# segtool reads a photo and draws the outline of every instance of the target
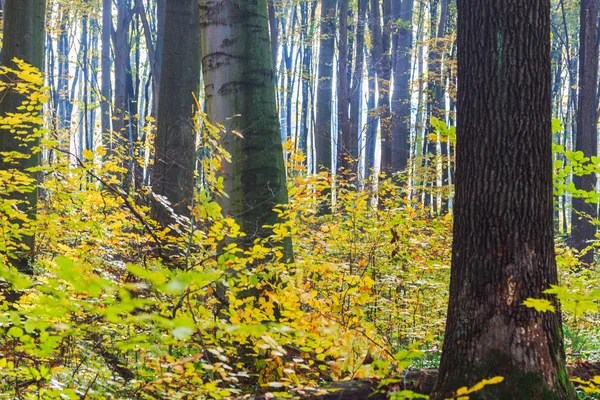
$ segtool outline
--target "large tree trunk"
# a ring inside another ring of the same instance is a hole
[[[250,246],[256,238],[265,238],[273,232],[264,225],[273,225],[281,221],[273,209],[277,204],[287,204],[286,179],[276,102],[270,46],[266,0],[200,0],[200,20],[202,31],[202,62],[208,118],[212,124],[222,124],[226,130],[222,133],[222,145],[231,155],[232,161],[223,165],[224,190],[228,195],[219,198],[223,213],[234,218],[246,235],[241,245]],[[285,242],[286,256],[291,257],[291,240]],[[242,139],[235,132],[241,133]]]
[[[315,157],[317,172],[324,171],[331,171],[332,165],[332,143],[331,136],[333,64],[335,39],[335,32],[336,0],[322,0],[321,8],[320,33],[320,43],[317,88],[316,108],[315,137]]]
[[[560,314],[557,299],[542,292],[558,282],[554,252],[550,82],[550,0],[458,0],[458,118],[457,123],[455,219],[449,306],[439,376],[432,399],[448,398],[459,387],[473,385],[483,379],[502,375],[504,382],[487,387],[472,396],[478,399],[573,399],[575,395],[567,376]],[[538,312],[522,304],[528,298],[546,298],[557,308],[557,312]]]
[[[599,10],[599,0],[581,0],[580,24],[579,89],[577,116],[577,135],[575,141],[575,149],[584,153],[585,157],[597,156],[597,119],[598,53],[597,21]],[[583,198],[573,198],[572,205],[572,225],[571,238],[573,247],[581,251],[588,247],[595,238],[596,228],[589,219],[597,216],[596,203],[586,203]],[[573,175],[573,180],[577,190],[595,191],[596,185],[596,175],[592,173],[582,176]],[[590,250],[581,257],[582,262],[589,265],[593,262],[594,251]]]
[[[153,168],[152,185],[154,193],[164,196],[169,200],[175,213],[181,215],[189,216],[194,187],[194,181],[196,153],[196,135],[193,119],[196,106],[194,96],[198,94],[200,82],[200,33],[198,5],[197,0],[187,0],[178,2],[169,1],[166,6],[164,38],[158,107],[157,131],[155,141],[155,159]],[[158,204],[155,208],[156,219],[166,224],[172,222],[170,212]]]
[[[410,153],[410,146],[411,94],[409,85],[410,71],[410,61],[412,45],[412,24],[413,0],[403,0],[401,4],[398,8],[393,10],[394,16],[400,19],[399,27],[394,36],[395,47],[393,55],[393,64],[394,84],[391,107],[392,147],[392,172],[398,172],[404,170],[407,166]],[[398,2],[394,3],[395,8]]]
[[[17,58],[26,62],[41,70],[43,66],[44,34],[45,30],[45,0],[6,0],[4,10],[4,34],[2,52],[2,67],[15,68],[13,59]],[[38,146],[40,138],[30,137],[25,141],[9,129],[1,129],[0,134],[0,152],[17,152],[27,156],[7,161],[4,156],[0,158],[0,170],[15,170],[21,173],[28,173],[28,168],[36,167],[39,163],[39,155],[32,152],[32,148]],[[20,272],[32,274],[33,270],[29,261],[34,254],[34,246],[35,242],[33,233],[28,230],[22,230],[20,238],[11,238],[23,246],[11,255],[11,262]],[[31,220],[35,220],[37,203],[37,186],[25,193],[9,193],[9,198],[19,200],[18,206],[27,216]],[[0,103],[0,115],[5,116],[9,113],[19,113],[24,97],[15,91],[7,90],[2,96]],[[32,178],[37,179],[37,173],[29,173]],[[31,127],[28,131],[32,134],[37,127]]]

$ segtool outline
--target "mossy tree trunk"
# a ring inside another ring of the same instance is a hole
[[[2,46],[2,65],[11,68],[16,68],[13,59],[17,58],[24,61],[41,70],[43,65],[46,0],[5,0],[3,14],[4,20],[4,36]],[[0,133],[0,152],[19,152],[29,156],[8,162],[4,162],[4,157],[0,157],[0,169],[7,170],[13,169],[22,172],[39,164],[39,155],[32,153],[32,148],[38,146],[40,139],[25,142],[7,129],[2,129]],[[14,266],[23,273],[33,273],[30,261],[34,253],[34,235],[22,232],[21,244],[29,248],[28,252],[16,252],[12,261]],[[18,113],[23,100],[23,96],[13,91],[3,92],[0,104],[0,116],[9,113]],[[37,203],[37,188],[24,194],[14,194],[10,197],[23,201],[20,206],[31,220],[35,219]],[[32,177],[37,178],[37,174],[32,174]],[[32,127],[31,132],[37,127]]]
[[[462,386],[470,386],[485,378],[503,375],[504,381],[474,394],[472,399],[575,399],[572,387],[567,378],[560,313],[556,299],[542,292],[557,282],[557,272],[554,253],[550,83],[550,0],[458,0],[458,89],[455,218],[449,305],[439,378],[431,399],[451,397],[452,392]],[[547,298],[556,308],[558,312],[538,312],[522,305],[527,298]]]
[[[202,62],[208,119],[214,124],[222,124],[225,129],[222,136],[222,144],[232,157],[232,162],[223,164],[224,189],[228,196],[218,198],[224,214],[234,218],[246,235],[241,244],[245,246],[251,245],[256,238],[263,238],[271,235],[271,230],[264,227],[280,221],[273,209],[277,204],[287,204],[286,174],[284,164],[276,103],[272,64],[266,0],[200,0],[200,17],[202,52]],[[285,241],[286,256],[291,257],[291,241]]]
[[[597,118],[598,102],[597,98],[598,78],[598,38],[597,23],[600,4],[598,0],[582,0],[580,7],[580,30],[579,73],[579,85],[577,115],[577,128],[575,142],[576,151],[582,151],[586,157],[597,156]],[[580,251],[586,249],[595,238],[596,227],[590,220],[597,217],[596,203],[586,203],[584,198],[573,198],[572,205],[572,219],[571,244]],[[596,187],[596,174],[588,174],[583,176],[573,176],[573,181],[577,190],[594,191]],[[594,251],[590,250],[581,257],[582,262],[589,265],[594,261]]]
[[[196,158],[196,135],[193,118],[196,107],[194,94],[198,95],[200,82],[200,33],[198,0],[185,0],[177,2],[169,1],[166,6],[161,62],[160,85],[158,105],[157,131],[155,141],[155,157],[152,179],[153,192],[167,198],[176,214],[189,216],[194,187]],[[165,208],[157,204],[155,208],[155,217],[164,224],[172,223],[171,213]]]

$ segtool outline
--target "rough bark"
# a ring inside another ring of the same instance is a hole
[[[214,124],[222,124],[225,128],[222,134],[222,144],[232,157],[232,162],[223,165],[224,190],[229,195],[218,199],[224,214],[233,217],[247,236],[240,241],[243,247],[251,245],[256,238],[263,238],[271,234],[271,229],[264,227],[281,221],[273,209],[277,204],[287,204],[287,189],[273,77],[273,66],[271,58],[266,0],[200,0],[200,16],[202,52],[202,62],[208,118]],[[286,256],[291,257],[291,240],[284,242]],[[239,132],[244,138],[240,137],[233,132]]]
[[[550,0],[458,0],[458,100],[456,162],[456,189],[449,307],[438,381],[431,399],[449,398],[458,387],[472,385],[486,378],[503,375],[504,381],[474,394],[472,399],[574,399],[575,395],[566,371],[560,311],[555,297],[542,293],[558,281],[554,254],[550,82]],[[527,298],[547,298],[556,308],[558,312],[538,312],[522,305]]]
[[[167,2],[165,18],[162,61],[158,108],[157,131],[155,141],[155,159],[153,168],[152,185],[154,193],[165,196],[176,214],[189,216],[194,187],[194,180],[196,153],[196,134],[193,121],[195,106],[194,94],[198,95],[200,82],[200,32],[198,4],[197,0],[186,0],[178,2]],[[171,213],[158,204],[155,208],[155,217],[164,224],[172,223]]]
[[[577,119],[577,131],[575,141],[575,150],[584,152],[585,157],[597,156],[597,118],[596,114],[598,109],[597,91],[598,85],[598,47],[597,22],[600,3],[596,0],[581,0],[580,13],[579,90],[578,98]],[[572,246],[581,251],[587,248],[595,238],[596,228],[590,220],[597,217],[596,203],[586,203],[585,199],[574,197],[572,201],[572,219],[571,242]],[[573,180],[577,190],[595,191],[596,185],[596,174],[588,174],[583,176],[574,175]],[[579,258],[584,264],[589,265],[594,261],[594,250],[589,250]]]
[[[2,66],[15,68],[13,59],[17,58],[24,61],[41,70],[43,66],[45,19],[45,0],[6,0],[3,11],[4,23],[4,32],[2,52]],[[40,137],[25,142],[18,136],[9,130],[3,128],[0,132],[0,152],[17,152],[29,156],[6,162],[4,157],[0,157],[0,169],[7,170],[13,169],[23,173],[39,164],[39,155],[32,152],[32,148],[38,146]],[[33,257],[35,241],[33,233],[24,230],[21,234],[20,243],[24,247],[14,252],[11,256],[12,265],[21,272],[31,274],[33,270],[29,261]],[[31,220],[35,220],[37,203],[37,188],[25,193],[12,193],[7,196],[21,201],[18,206]],[[24,97],[15,91],[9,91],[2,94],[2,101],[0,101],[0,116],[9,113],[18,113]],[[31,177],[37,178],[37,173],[29,173]],[[32,127],[29,131],[33,133],[36,127]]]
[[[392,97],[391,108],[392,150],[392,172],[398,172],[404,170],[407,166],[410,153],[410,140],[411,94],[409,85],[410,75],[410,61],[412,46],[412,20],[413,0],[403,0],[401,4],[395,3],[393,12],[395,17],[399,19],[399,27],[397,31],[394,35],[395,43],[393,55],[393,62],[394,85]]]

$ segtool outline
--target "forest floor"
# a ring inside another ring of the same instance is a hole
[[[336,382],[332,383],[326,387],[329,393],[321,394],[311,393],[307,391],[302,398],[308,400],[362,400],[366,399],[375,400],[381,400],[388,399],[390,393],[402,391],[412,391],[416,393],[428,395],[433,389],[438,373],[438,369],[422,369],[420,370],[408,371],[406,374],[398,378],[399,382],[380,387],[381,381],[374,379],[365,379]],[[596,376],[600,376],[600,361],[578,361],[567,366],[571,377],[576,377],[582,380],[589,380]],[[262,400],[273,399],[264,396],[254,398],[257,400]]]

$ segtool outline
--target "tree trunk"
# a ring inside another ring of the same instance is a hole
[[[393,54],[394,66],[393,64],[394,85],[391,109],[392,144],[392,172],[398,172],[404,170],[407,166],[410,153],[410,147],[411,95],[409,84],[410,72],[410,61],[412,46],[412,20],[413,0],[403,0],[399,8],[393,11],[395,16],[400,19],[398,31],[394,34],[396,45]]]
[[[389,175],[391,173],[392,153],[392,143],[390,113],[390,90],[391,70],[390,66],[391,26],[391,0],[383,0],[383,28],[380,27],[378,0],[371,0],[373,10],[378,13],[373,15],[376,20],[374,43],[375,54],[377,65],[378,103],[381,138],[381,150],[380,171]]]
[[[193,94],[198,94],[200,82],[200,33],[198,4],[196,0],[185,0],[177,3],[169,1],[166,5],[162,62],[158,107],[157,131],[155,141],[155,158],[152,174],[152,187],[154,192],[167,198],[176,214],[190,216],[191,200],[193,196],[196,153],[196,135],[193,119],[196,106]],[[170,211],[158,204],[154,210],[156,218],[167,225],[173,221]]]
[[[580,27],[579,78],[579,89],[577,115],[577,130],[575,142],[575,150],[584,152],[585,157],[597,156],[597,120],[598,56],[598,41],[596,28],[599,10],[599,0],[581,0]],[[589,219],[597,218],[596,203],[586,203],[585,199],[574,197],[572,201],[572,216],[571,245],[581,252],[588,247],[595,238],[596,228]],[[581,176],[574,175],[573,180],[577,190],[596,191],[596,175],[592,173]],[[584,264],[589,265],[594,261],[594,250],[589,250],[579,258]]]
[[[355,172],[355,159],[350,151],[353,146],[350,130],[349,111],[349,100],[347,72],[348,68],[348,5],[349,0],[341,0],[339,14],[340,25],[339,28],[338,53],[338,78],[337,82],[338,98],[338,131],[341,136],[341,150],[338,154],[338,166],[346,173],[350,173]]]
[[[375,46],[371,46],[367,59],[368,87],[367,110],[367,127],[365,133],[365,175],[368,180],[375,173],[375,160],[377,136],[379,118],[379,114],[376,108],[377,71],[376,64]],[[369,28],[372,40],[373,42],[376,35],[377,26],[374,21],[375,17],[375,11],[373,8],[373,3],[378,4],[371,1],[369,7],[370,7],[369,16]]]
[[[310,87],[311,79],[312,47],[312,29],[308,28],[314,19],[314,5],[311,12],[306,2],[301,2],[300,6],[301,12],[301,21],[303,38],[302,47],[302,61],[301,84],[302,89],[301,116],[299,142],[298,147],[308,159],[308,140],[310,129],[310,115],[312,114],[309,110],[309,104],[312,105],[312,100]],[[307,168],[309,173],[311,168]]]
[[[359,0],[358,5],[356,35],[355,58],[355,65],[352,77],[352,83],[350,93],[350,134],[349,141],[347,145],[349,153],[353,160],[357,160],[359,156],[359,139],[362,129],[361,123],[362,95],[363,85],[362,87],[364,64],[364,37],[366,20],[367,0]],[[358,164],[353,171],[358,172]]]
[[[130,62],[130,47],[128,41],[129,29],[132,17],[132,13],[129,7],[130,0],[118,0],[117,28],[114,32],[113,38],[114,42],[114,73],[115,77],[114,90],[113,131],[111,143],[111,149],[116,152],[119,159],[119,166],[127,168],[128,166],[129,148],[131,144],[128,140],[130,119],[126,117],[128,109],[128,89],[127,85],[128,75],[131,69]],[[121,178],[123,186],[126,191],[129,189],[131,171],[128,170]]]
[[[102,29],[101,40],[102,44],[101,57],[101,67],[102,71],[101,78],[101,93],[102,97],[101,106],[101,120],[102,140],[103,146],[108,152],[111,148],[111,144],[109,140],[111,130],[111,107],[110,103],[112,98],[111,89],[111,33],[113,28],[112,19],[112,0],[103,0],[102,11]]]
[[[265,225],[273,225],[281,221],[273,209],[277,204],[287,204],[286,176],[283,158],[273,76],[273,66],[271,58],[266,0],[201,0],[200,9],[202,60],[208,118],[212,124],[221,124],[226,128],[222,135],[222,145],[231,155],[232,161],[223,165],[224,189],[228,197],[223,196],[218,199],[224,214],[234,218],[246,236],[240,244],[244,247],[252,245],[255,239],[268,237],[272,231]],[[284,244],[285,257],[292,258],[291,240],[286,240]],[[241,133],[242,139],[235,132]]]
[[[45,19],[45,0],[6,0],[4,7],[4,33],[2,51],[2,67],[15,68],[14,59],[20,59],[41,70],[43,66]],[[40,137],[30,137],[25,143],[22,138],[7,129],[2,129],[0,133],[0,152],[15,152],[23,154],[27,157],[7,161],[4,157],[0,158],[0,170],[16,170],[37,180],[37,173],[31,173],[26,170],[39,165],[39,154],[31,152],[33,148],[39,145]],[[30,274],[34,272],[29,261],[33,257],[35,240],[33,232],[22,229],[20,238],[12,237],[14,241],[23,246],[10,255],[13,266],[21,272]],[[33,189],[24,193],[9,193],[8,198],[18,200],[18,208],[24,212],[32,222],[36,216],[37,200],[37,184]],[[15,91],[7,90],[0,101],[0,115],[5,116],[9,113],[19,113],[24,97]],[[33,133],[37,127],[31,127],[28,132]]]
[[[455,390],[495,376],[505,377],[502,383],[491,385],[473,395],[472,399],[575,399],[575,394],[566,372],[561,319],[556,298],[542,292],[558,282],[554,252],[550,64],[550,0],[544,0],[458,0],[458,101],[456,161],[456,189],[449,307],[439,377],[431,399],[449,398]],[[538,312],[522,305],[527,298],[548,299],[558,312]]]
[[[315,157],[317,172],[326,171],[331,171],[332,165],[332,137],[331,133],[332,103],[333,59],[334,57],[336,4],[336,0],[322,0],[321,8],[320,35],[320,43],[317,88],[316,110],[315,143]]]
[[[68,84],[69,72],[69,58],[68,54],[69,50],[68,25],[69,21],[68,16],[69,13],[66,6],[61,5],[61,19],[60,32],[57,49],[58,51],[58,80],[57,84],[58,96],[57,108],[58,126],[59,130],[70,128],[70,124],[68,115],[68,111],[70,103],[69,98],[69,88]]]

